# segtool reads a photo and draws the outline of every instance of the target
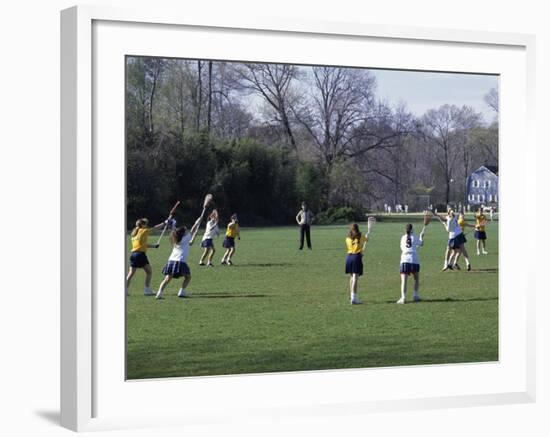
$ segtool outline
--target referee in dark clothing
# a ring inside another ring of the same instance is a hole
[[[310,228],[314,218],[314,216],[312,212],[308,210],[306,202],[302,202],[301,209],[298,213],[296,217],[297,222],[300,227],[300,245],[299,249],[302,250],[304,245],[304,235],[307,241],[307,245],[310,250],[312,249],[311,243]]]

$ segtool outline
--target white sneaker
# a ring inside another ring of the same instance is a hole
[[[479,250],[478,252],[477,250],[477,256],[481,255],[480,254]]]
[[[419,295],[417,295],[413,296],[413,298],[414,302],[418,302],[422,300],[421,299]]]
[[[481,252],[484,254],[482,255],[488,255],[488,252],[486,251]]]
[[[364,303],[356,297],[352,299],[351,299],[350,303],[353,305],[358,305]]]
[[[180,289],[178,293],[178,297],[183,298],[189,297],[188,296],[188,295],[185,291]]]
[[[230,260],[227,260],[227,265],[232,266],[233,264],[234,263]]]
[[[397,301],[395,302],[398,304],[405,304],[405,298],[401,297],[403,298],[401,298]]]
[[[148,287],[147,286],[144,290],[144,295],[147,296],[152,296],[157,294],[155,293],[154,293],[152,289]]]

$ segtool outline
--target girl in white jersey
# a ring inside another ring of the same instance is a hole
[[[401,239],[400,246],[402,253],[400,263],[401,287],[401,298],[395,303],[400,304],[404,304],[407,290],[407,284],[408,276],[412,273],[414,281],[414,288],[413,301],[420,301],[419,290],[419,280],[420,264],[417,252],[417,249],[423,245],[423,239],[425,228],[423,228],[419,236],[416,236],[412,231],[413,227],[412,224],[407,224],[405,228],[406,232]]]
[[[452,270],[451,260],[454,258],[457,253],[462,254],[464,257],[468,271],[470,271],[471,267],[467,251],[464,245],[466,241],[462,228],[458,223],[458,219],[453,210],[449,208],[445,221],[441,216],[436,215],[449,234],[448,244],[446,249],[444,263],[443,271],[450,269]]]
[[[196,235],[205,212],[205,208],[200,216],[196,221],[189,232],[185,226],[177,227],[171,234],[171,241],[173,245],[173,249],[170,255],[167,263],[163,268],[162,272],[165,276],[156,295],[156,299],[162,299],[164,290],[172,278],[178,278],[183,276],[183,282],[181,287],[178,292],[178,297],[182,298],[187,297],[186,288],[191,280],[191,272],[186,262],[189,251],[189,246],[193,244]]]
[[[215,248],[213,242],[213,237],[220,234],[218,223],[219,219],[217,210],[214,209],[210,215],[206,225],[206,229],[201,242],[201,246],[204,250],[199,262],[199,266],[204,266],[204,259],[208,257],[207,266],[213,268],[212,259],[215,252]]]

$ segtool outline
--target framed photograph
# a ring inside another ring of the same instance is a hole
[[[533,276],[526,256],[532,244],[515,217],[536,214],[533,132],[534,37],[526,35],[342,23],[288,22],[265,18],[240,23],[182,14],[79,6],[61,12],[62,90],[62,225],[61,424],[74,430],[217,423],[297,416],[526,402],[535,400]]]

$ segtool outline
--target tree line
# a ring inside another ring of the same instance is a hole
[[[369,210],[380,210],[384,204],[408,203],[414,210],[416,200],[429,195],[432,203],[464,202],[466,177],[479,165],[498,162],[498,95],[496,89],[490,90],[484,98],[495,113],[495,121],[487,126],[480,114],[469,107],[450,104],[429,110],[421,117],[413,115],[404,105],[392,106],[377,97],[375,76],[368,69],[280,64],[241,63],[140,57],[127,57],[126,70],[127,211],[128,223],[143,215],[160,221],[175,200],[182,200],[185,220],[190,220],[205,193],[212,192],[223,215],[238,212],[247,224],[285,224],[293,221],[299,201],[307,200],[316,212],[343,208],[358,216]]]

